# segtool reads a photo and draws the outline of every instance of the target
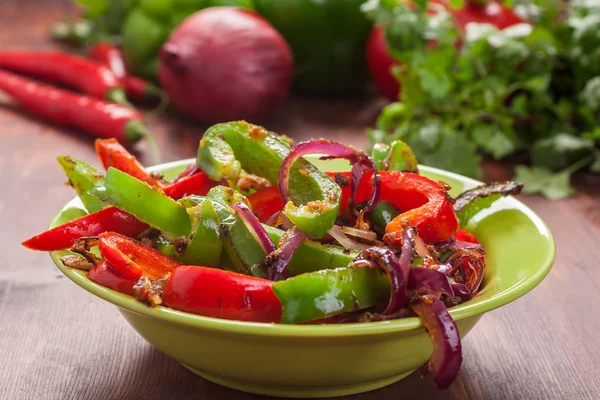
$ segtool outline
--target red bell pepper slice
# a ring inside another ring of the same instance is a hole
[[[269,187],[256,192],[248,196],[247,198],[251,205],[253,211],[261,222],[265,222],[278,211],[282,211],[284,207],[279,191],[276,187]]]
[[[105,232],[98,235],[99,243],[99,250],[106,262],[124,278],[138,280],[144,274],[154,278],[160,278],[176,269],[181,263],[164,255],[158,251],[135,240],[115,232]]]
[[[408,172],[388,171],[381,171],[381,195],[380,200],[388,202],[403,212],[387,225],[384,240],[389,243],[400,243],[402,234],[402,221],[406,220],[411,226],[416,226],[422,239],[429,243],[441,241],[451,238],[457,232],[459,225],[452,204],[446,191],[440,184],[426,177]],[[372,173],[363,175],[355,200],[356,204],[366,201],[370,198],[372,190]],[[342,188],[342,200],[341,209],[345,208],[351,194],[349,185]],[[334,180],[336,174],[341,175],[349,182],[351,176],[349,171],[342,173],[328,173]]]
[[[132,296],[134,295],[133,286],[138,282],[134,279],[127,278],[123,276],[117,271],[105,262],[101,262],[95,267],[87,273],[87,277],[94,282],[118,292]]]
[[[162,188],[164,185],[159,177],[150,173],[137,161],[136,157],[127,151],[115,138],[110,139],[96,139],[95,144],[96,152],[105,169],[112,167],[120,170],[154,187]]]
[[[219,185],[219,183],[208,178],[206,174],[202,171],[189,176],[184,177],[171,184],[163,189],[164,193],[168,196],[174,199],[180,199],[180,198],[192,195],[198,195],[205,196],[212,187]]]
[[[455,239],[459,241],[469,242],[472,243],[479,244],[479,242],[474,234],[471,233],[463,230],[458,230],[457,234],[455,235]]]
[[[174,309],[206,316],[233,320],[257,322],[281,322],[281,304],[272,290],[272,281],[217,269],[193,266],[182,266],[175,269],[164,288],[162,299],[165,304]]]
[[[32,250],[47,251],[52,251],[66,249],[70,248],[76,240],[82,237],[95,236],[107,231],[113,231],[128,236],[136,236],[148,228],[148,225],[140,221],[135,217],[115,207],[108,207],[94,213],[78,218],[46,231],[23,242],[22,245]]]

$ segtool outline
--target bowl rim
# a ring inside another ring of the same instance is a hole
[[[176,310],[161,306],[151,308],[132,297],[112,290],[95,283],[87,278],[84,271],[69,268],[60,263],[60,252],[50,252],[51,258],[62,273],[83,289],[119,307],[141,315],[174,324],[195,328],[248,335],[287,337],[339,337],[373,335],[415,330],[423,327],[422,320],[416,316],[397,320],[377,322],[323,325],[293,325],[236,321],[203,316]],[[556,249],[553,237],[547,225],[536,213],[523,203],[509,195],[505,200],[510,202],[512,207],[522,212],[536,225],[541,235],[546,237],[550,248],[546,258],[540,262],[540,267],[532,274],[514,285],[483,300],[474,302],[470,301],[449,309],[449,313],[455,321],[477,316],[507,304],[526,294],[539,284],[549,272],[555,259]],[[420,170],[448,177],[462,182],[469,186],[481,185],[482,182],[454,173],[431,167],[419,165]],[[148,170],[155,172],[189,165],[195,159],[184,159],[149,167]],[[67,208],[79,206],[79,198],[75,197],[61,208],[51,221],[50,226],[55,226],[59,217]]]

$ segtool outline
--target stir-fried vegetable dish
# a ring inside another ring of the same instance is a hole
[[[49,251],[69,249],[74,253],[60,259],[68,267],[86,270],[89,279],[101,285],[136,298],[152,307],[158,305],[205,316],[253,322],[295,324],[333,324],[384,321],[414,316],[421,317],[435,348],[423,371],[431,373],[438,388],[447,388],[457,376],[462,359],[460,334],[447,309],[470,300],[482,288],[486,254],[474,235],[464,230],[472,217],[502,196],[520,193],[522,185],[510,182],[495,183],[472,189],[453,199],[449,194],[449,186],[420,175],[413,153],[403,142],[375,146],[370,156],[347,145],[318,138],[292,146],[289,139],[243,121],[214,125],[201,138],[195,165],[188,166],[172,183],[148,171],[114,139],[97,139],[96,148],[106,172],[105,176],[83,161],[61,156],[58,160],[89,214],[27,239],[22,245],[34,250]],[[345,158],[352,164],[350,172],[322,172],[303,157],[314,153],[322,159]]]

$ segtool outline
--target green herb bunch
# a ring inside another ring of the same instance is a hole
[[[516,154],[524,154],[531,166],[517,166],[515,179],[525,183],[529,193],[539,192],[551,199],[563,198],[575,193],[570,185],[570,174],[585,167],[600,173],[600,28],[600,9],[587,2],[548,0],[512,1],[510,5],[522,14],[529,23],[516,25],[502,30],[487,24],[468,23],[464,33],[458,29],[449,13],[438,4],[424,0],[413,1],[410,10],[405,2],[394,0],[371,0],[363,5],[363,10],[378,24],[385,26],[385,37],[391,53],[400,64],[392,71],[401,84],[400,99],[384,108],[377,120],[376,128],[367,132],[372,143],[401,140],[411,145],[420,162],[477,178],[482,154],[498,160]],[[461,7],[460,1],[453,1],[453,6]]]

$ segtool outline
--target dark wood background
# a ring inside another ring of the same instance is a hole
[[[257,399],[261,397],[234,391],[203,380],[150,346],[130,328],[114,307],[82,290],[62,276],[45,253],[30,252],[20,246],[21,241],[45,229],[52,216],[74,193],[63,185],[65,178],[55,159],[59,155],[72,155],[97,165],[92,139],[79,132],[50,125],[22,111],[3,98],[0,106],[0,399]],[[577,177],[578,195],[568,200],[549,202],[537,196],[522,196],[523,200],[543,217],[554,233],[558,248],[556,263],[548,277],[532,292],[516,302],[486,315],[464,342],[464,362],[459,379],[445,392],[436,392],[430,380],[421,381],[416,373],[395,385],[349,399],[600,399],[600,178],[585,174]],[[361,146],[367,145],[363,130],[372,123],[382,103],[372,98],[339,100],[293,98],[262,124],[269,128],[297,139],[322,136]],[[50,24],[59,19],[69,5],[66,1],[42,0],[1,0],[0,5],[0,48],[52,48],[47,35]],[[165,162],[194,156],[199,138],[205,127],[170,112],[150,119],[149,124],[157,134]],[[511,166],[487,163],[485,170],[487,180],[510,176]],[[150,162],[143,144],[137,147],[141,161]]]

